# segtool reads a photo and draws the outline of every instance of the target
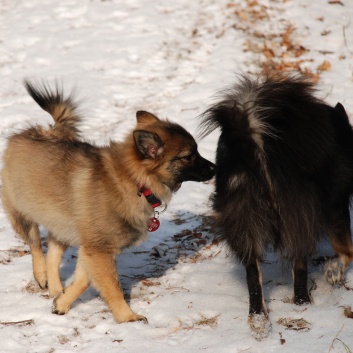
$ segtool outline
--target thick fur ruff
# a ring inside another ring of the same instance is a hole
[[[243,76],[239,84],[225,92],[222,100],[208,109],[203,115],[204,136],[217,128],[221,129],[216,158],[217,171],[216,178],[216,188],[213,198],[213,207],[218,216],[217,225],[233,251],[245,265],[252,256],[262,257],[267,246],[272,245],[276,248],[287,258],[306,257],[313,253],[317,241],[346,213],[353,188],[353,133],[343,106],[338,103],[334,109],[315,97],[313,85],[299,78],[287,77],[267,78],[263,80],[254,80]]]

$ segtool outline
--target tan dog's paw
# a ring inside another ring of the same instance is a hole
[[[134,314],[132,318],[127,321],[129,322],[142,321],[143,323],[148,324],[148,322],[147,318],[141,315]]]
[[[41,289],[47,289],[48,287],[47,276],[45,271],[40,271],[42,272],[37,271],[34,275],[36,281]]]
[[[125,302],[125,308],[120,307],[119,310],[113,311],[113,315],[115,319],[118,323],[132,322],[141,321],[147,324],[148,322],[147,318],[141,315],[135,314],[127,304]]]
[[[55,314],[60,315],[64,315],[69,311],[70,307],[70,306],[66,304],[66,303],[63,299],[62,293],[55,298],[53,302],[52,313]]]

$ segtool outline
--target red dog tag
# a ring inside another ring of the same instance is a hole
[[[149,233],[150,232],[153,232],[157,230],[158,229],[160,225],[160,221],[155,217],[153,217],[149,219],[147,224],[148,228]]]

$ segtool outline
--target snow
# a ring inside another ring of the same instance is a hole
[[[335,5],[326,0],[213,0],[180,1],[108,0],[36,0],[18,1],[0,0],[0,150],[2,155],[9,134],[34,123],[47,123],[51,120],[27,95],[22,84],[24,77],[62,81],[68,92],[76,86],[86,119],[82,125],[83,136],[100,145],[112,139],[119,139],[134,126],[136,110],[143,109],[180,123],[197,136],[197,116],[207,107],[215,93],[235,80],[235,73],[248,72],[257,74],[276,57],[284,68],[292,65],[317,77],[321,96],[331,104],[341,101],[353,120],[353,101],[351,97],[353,74],[353,2],[349,0],[336,1]],[[353,320],[343,316],[344,307],[353,305],[353,265],[347,270],[345,287],[333,287],[324,281],[323,264],[310,266],[309,284],[314,301],[314,305],[298,307],[288,301],[292,295],[291,272],[289,266],[282,266],[271,253],[262,265],[265,296],[273,329],[269,337],[259,342],[252,337],[247,324],[248,300],[244,269],[233,258],[224,244],[218,243],[210,232],[205,215],[209,213],[209,198],[213,183],[201,184],[189,182],[184,184],[161,217],[161,228],[139,247],[128,250],[117,261],[122,284],[133,310],[149,319],[149,324],[138,323],[116,324],[97,292],[92,287],[77,301],[66,316],[51,315],[52,300],[34,285],[28,246],[17,238],[0,207],[0,352],[142,352],[246,352],[250,353],[273,352],[348,352],[353,350]],[[70,283],[75,264],[76,249],[69,249],[63,259],[61,273],[64,283]],[[201,155],[213,160],[217,137],[215,133],[198,143]],[[321,244],[315,257],[332,254],[329,244]],[[282,324],[291,320],[305,324],[292,331]],[[290,35],[283,35],[290,24],[294,28]]]

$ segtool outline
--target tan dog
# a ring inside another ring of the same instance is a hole
[[[46,85],[35,86],[26,81],[26,88],[34,100],[54,118],[55,124],[48,128],[34,126],[10,137],[4,156],[4,167],[2,173],[2,198],[4,207],[15,231],[29,244],[33,259],[33,274],[40,287],[45,288],[48,284],[50,296],[55,296],[53,312],[57,314],[65,314],[74,302],[92,283],[106,301],[116,321],[121,322],[141,320],[147,321],[145,317],[135,314],[125,301],[119,282],[115,258],[123,249],[145,240],[147,236],[147,224],[154,212],[153,206],[169,202],[173,192],[178,190],[183,181],[205,181],[214,176],[214,165],[199,155],[194,138],[181,126],[172,122],[159,120],[156,116],[143,111],[137,112],[137,125],[135,130],[127,136],[123,142],[111,142],[109,146],[99,147],[81,141],[78,135],[77,123],[80,118],[71,96],[65,99],[59,88],[52,90]],[[78,258],[73,283],[63,290],[59,273],[62,255],[68,246],[78,247]],[[49,230],[47,258],[43,253],[38,225],[42,225]]]

